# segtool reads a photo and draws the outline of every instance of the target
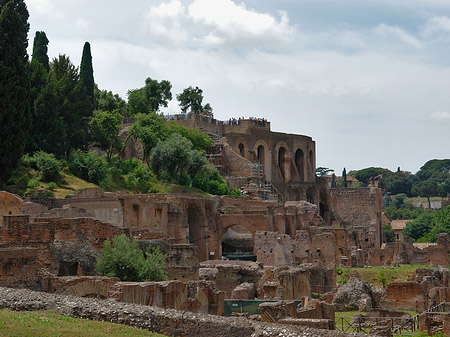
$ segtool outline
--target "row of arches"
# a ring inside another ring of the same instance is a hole
[[[307,159],[303,150],[299,148],[295,151],[294,158],[294,163],[296,172],[291,172],[291,160],[287,148],[282,145],[277,148],[277,164],[276,166],[280,173],[284,181],[292,180],[298,177],[298,182],[304,182],[308,179],[306,175],[314,170],[314,155],[312,150],[309,151]],[[266,163],[271,157],[267,158],[266,147],[261,144],[257,147],[256,154],[256,158],[258,167],[268,171]],[[241,156],[244,156],[245,152],[244,153],[245,147],[241,142],[238,146]]]

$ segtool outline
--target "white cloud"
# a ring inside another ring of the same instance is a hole
[[[450,33],[450,18],[445,16],[440,16],[438,17],[434,17],[428,20],[423,30],[423,34],[424,36],[428,36],[432,35],[436,33]]]
[[[441,121],[446,120],[450,120],[450,114],[449,112],[437,111],[438,112],[434,112],[431,114],[431,118],[434,120]]]
[[[266,45],[281,42],[285,42],[290,40],[295,30],[289,23],[289,20],[286,12],[280,12],[280,19],[278,20],[270,14],[262,13],[249,9],[243,4],[238,5],[234,2],[230,0],[196,0],[189,6],[188,13],[189,15],[197,25],[203,25],[208,32],[207,35],[201,37],[202,41],[211,45],[224,45],[229,43],[233,44],[242,41],[253,43]]]
[[[418,48],[422,48],[422,42],[416,38],[416,37],[397,26],[393,26],[385,24],[380,24],[375,28],[375,32],[379,34],[388,38],[394,38],[403,42],[413,47]]]
[[[145,25],[147,30],[151,35],[165,39],[177,44],[185,42],[188,37],[184,27],[183,26],[183,22],[186,18],[185,9],[179,0],[173,0],[169,2],[164,2],[157,6],[152,7],[146,16],[145,21]]]
[[[60,11],[55,8],[51,2],[51,0],[28,0],[26,3],[30,10],[34,14],[36,14],[42,16],[46,16],[54,18],[59,18],[63,17],[63,12]]]

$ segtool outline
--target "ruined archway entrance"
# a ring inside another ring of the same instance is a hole
[[[304,154],[302,150],[300,149],[298,149],[295,154],[295,164],[299,175],[300,181],[300,182],[304,182],[305,177],[304,176]]]
[[[247,260],[256,261],[256,257],[253,253],[253,236],[252,232],[243,225],[235,225],[228,228],[224,235],[222,239],[222,257],[226,259],[235,260]]]
[[[202,211],[198,206],[194,205],[189,205],[187,212],[188,212],[189,239],[189,243],[190,243],[198,247],[198,253],[199,261],[204,261],[208,259],[207,254],[207,235],[206,231],[205,222]]]
[[[314,204],[315,204],[315,192],[314,188],[311,187],[307,189],[306,194],[306,198],[307,202]]]

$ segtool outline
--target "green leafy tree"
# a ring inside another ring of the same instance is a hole
[[[151,161],[153,170],[160,180],[178,184],[188,185],[193,177],[202,170],[203,166],[207,164],[207,159],[198,151],[192,149],[192,143],[188,140],[177,133],[173,133],[167,140],[158,143],[151,152]]]
[[[170,82],[166,80],[163,80],[160,82],[149,77],[145,80],[144,95],[146,104],[149,110],[155,112],[159,111],[161,106],[168,107],[168,102],[172,99],[172,95],[171,90],[172,86]]]
[[[153,248],[149,247],[145,254],[139,249],[137,240],[131,240],[123,234],[110,240],[112,241],[107,240],[103,243],[103,247],[100,251],[96,258],[96,268],[99,274],[110,277],[118,277],[125,282],[162,281],[167,279],[167,275],[165,263],[167,256],[160,251],[159,247]]]
[[[381,168],[374,167],[370,167],[368,168],[367,168],[355,171],[351,171],[350,170],[349,175],[355,176],[356,179],[360,181],[366,186],[370,183],[369,182],[370,178],[375,177],[381,174],[383,175],[387,172],[391,172],[389,170]]]
[[[149,114],[137,114],[135,123],[130,127],[129,132],[129,137],[141,142],[144,147],[144,160],[148,160],[150,156],[150,152],[155,145],[160,141],[167,139],[167,126],[165,122],[163,117],[159,115],[154,112],[150,112]]]
[[[94,85],[95,87],[94,78],[92,60],[91,50],[89,42],[85,42],[83,49],[81,62],[80,69],[80,78],[83,85],[92,105],[94,104]]]
[[[35,33],[35,37],[33,43],[32,62],[36,62],[40,64],[44,67],[47,72],[50,70],[48,52],[48,45],[49,41],[44,31],[38,31]]]
[[[438,238],[439,233],[449,233],[450,235],[450,206],[446,206],[437,212],[436,217],[436,221],[434,225],[430,231],[427,237],[431,242],[436,242]]]
[[[426,181],[422,181],[417,184],[413,186],[412,191],[411,191],[413,195],[427,197],[429,207],[431,210],[431,204],[430,197],[431,197],[437,194],[437,185],[435,181],[429,180],[424,180]]]
[[[130,116],[134,116],[138,114],[144,114],[148,112],[148,109],[146,105],[145,98],[145,93],[144,88],[139,88],[141,89],[136,89],[130,90],[127,92],[128,100],[127,109],[128,107],[128,115]]]
[[[27,135],[30,124],[29,100],[30,80],[27,65],[28,58],[27,49],[28,42],[27,37],[29,28],[28,19],[29,15],[25,4],[23,0],[9,1],[1,0],[0,5],[0,124],[0,137],[1,141],[0,152],[0,185],[6,182],[12,171],[16,167],[23,153],[27,139]]]
[[[383,226],[383,231],[385,238],[385,242],[395,242],[395,235],[394,231],[389,223],[384,223]]]
[[[184,89],[182,93],[177,95],[177,99],[183,113],[188,113],[188,112],[196,114],[203,114],[212,115],[212,109],[209,103],[203,106],[202,104],[203,100],[203,90],[197,87],[194,88],[191,86],[185,89]]]
[[[413,240],[417,240],[422,237],[429,233],[430,231],[436,223],[436,212],[427,212],[420,215],[414,220],[408,222],[403,230],[403,234],[413,239]]]
[[[108,161],[110,160],[114,149],[121,150],[121,140],[118,134],[121,128],[123,117],[118,110],[112,112],[101,110],[95,110],[89,124],[93,140],[98,144],[100,148],[104,150],[107,154]]]
[[[169,102],[172,98],[171,90],[172,86],[170,82],[166,80],[159,81],[149,78],[147,78],[145,82],[145,86],[141,88],[128,91],[128,105],[129,115],[132,116],[141,113],[145,114],[147,113],[159,111],[161,106],[167,107]]]
[[[192,143],[193,149],[198,150],[205,150],[212,145],[213,141],[208,135],[196,129],[183,126],[176,123],[172,121],[170,121],[167,126],[168,128],[168,135],[175,133],[177,133],[181,135]]]
[[[104,90],[99,90],[96,84],[94,89],[95,101],[95,109],[97,110],[110,111],[108,112],[118,111],[121,115],[125,116],[127,113],[127,105],[125,101],[118,94],[114,94],[110,91]]]

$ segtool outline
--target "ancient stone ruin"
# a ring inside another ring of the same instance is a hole
[[[61,296],[89,297],[109,301],[103,303],[119,303],[125,309],[125,303],[185,311],[198,314],[223,315],[225,300],[261,300],[259,320],[266,323],[257,328],[247,318],[244,329],[235,329],[226,336],[250,336],[260,329],[270,331],[271,324],[288,324],[293,330],[303,327],[335,330],[334,312],[343,308],[369,311],[373,308],[413,310],[422,311],[449,300],[448,271],[430,275],[423,271],[410,283],[392,284],[381,294],[357,278],[351,278],[347,287],[336,288],[336,267],[361,267],[367,265],[383,265],[387,260],[405,263],[448,265],[448,236],[441,235],[438,244],[419,250],[409,240],[383,245],[381,219],[381,190],[375,187],[330,189],[326,180],[315,176],[315,143],[310,137],[272,132],[268,121],[241,120],[239,124],[229,124],[199,116],[186,119],[176,117],[174,121],[209,133],[215,142],[208,151],[211,160],[221,171],[230,187],[238,187],[244,194],[240,197],[221,196],[211,197],[186,194],[140,194],[110,193],[98,188],[80,189],[64,199],[40,198],[22,199],[8,192],[0,192],[0,286],[41,291]],[[137,239],[141,248],[158,245],[167,256],[166,265],[170,280],[163,282],[123,282],[116,278],[98,277],[94,265],[95,257],[104,241],[122,234]],[[152,325],[153,330],[171,334],[175,331],[170,319],[181,314],[173,312],[165,320],[163,312],[154,309],[162,328]],[[139,156],[139,144],[132,144],[125,152],[127,156]],[[192,331],[200,331],[202,323],[189,314]],[[225,320],[209,318],[218,328],[231,324]],[[313,294],[326,294],[321,301],[312,299]],[[72,308],[69,314],[83,317]],[[294,300],[303,302],[301,308],[296,307]],[[12,303],[3,301],[0,306],[7,307]],[[327,332],[326,336],[343,334],[336,332]],[[128,129],[126,124],[120,134],[125,135]],[[232,260],[232,258],[249,259],[254,261]],[[321,332],[314,331],[311,335],[320,336]],[[121,321],[115,315],[112,321]]]

